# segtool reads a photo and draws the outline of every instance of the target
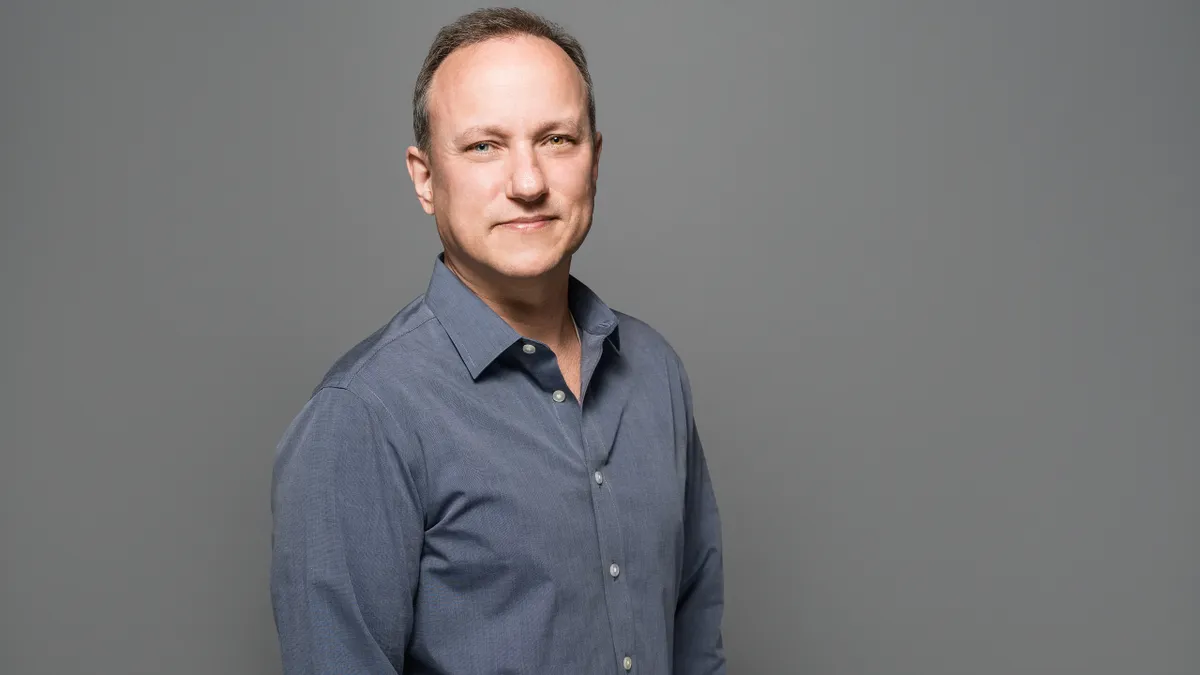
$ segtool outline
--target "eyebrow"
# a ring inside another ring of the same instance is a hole
[[[467,128],[457,135],[454,140],[456,145],[462,144],[469,138],[475,136],[493,136],[507,139],[508,135],[501,127],[493,125],[477,125]],[[577,121],[569,119],[547,121],[536,128],[534,136],[541,136],[555,130],[560,130],[578,136],[581,131],[581,126]]]

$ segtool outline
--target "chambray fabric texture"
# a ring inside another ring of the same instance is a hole
[[[566,387],[554,355],[544,344],[521,337],[461,282],[438,255],[427,291],[331,367],[278,444],[272,484],[273,545],[271,592],[285,674],[404,673],[438,675],[589,675],[593,674],[706,675],[726,672],[722,641],[723,577],[719,515],[693,413],[689,381],[677,353],[659,333],[640,320],[608,308],[588,287],[572,276],[568,301],[582,340],[581,404]]]

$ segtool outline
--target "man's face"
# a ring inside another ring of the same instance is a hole
[[[601,139],[589,127],[585,82],[570,58],[550,40],[522,36],[492,40],[455,51],[441,64],[431,84],[429,102],[431,146],[428,158],[409,148],[409,170],[424,210],[434,216],[448,259],[457,266],[470,268],[474,274],[531,279],[561,266],[580,247],[591,225]]]

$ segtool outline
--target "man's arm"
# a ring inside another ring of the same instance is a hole
[[[401,673],[412,620],[412,608],[424,527],[416,476],[387,438],[384,419],[359,396],[346,389],[328,387],[318,390],[289,427],[279,445],[275,461],[272,489],[273,536],[270,586],[285,675],[301,675],[339,673]]]
[[[682,376],[687,400],[689,436],[684,529],[684,560],[675,617],[673,668],[675,675],[725,675],[726,667],[721,627],[724,605],[722,542],[720,517],[699,434],[691,409],[690,386],[685,372]]]

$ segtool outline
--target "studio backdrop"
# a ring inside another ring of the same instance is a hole
[[[529,6],[579,36],[591,62],[604,145],[594,226],[573,270],[613,306],[658,327],[685,359],[724,524],[727,598],[724,635],[731,672],[876,675],[1044,674],[1191,675],[1200,672],[1200,200],[1200,9],[1195,2],[1038,1],[620,2],[532,2]],[[466,2],[14,1],[0,7],[0,359],[0,673],[277,674],[280,668],[268,590],[271,467],[276,442],[331,362],[424,290],[440,246],[405,173],[413,83],[436,29],[478,5]]]

